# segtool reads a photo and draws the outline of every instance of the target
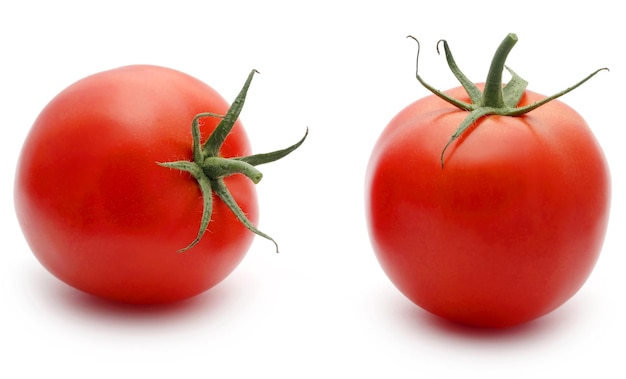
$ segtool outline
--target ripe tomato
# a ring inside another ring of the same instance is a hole
[[[469,114],[433,94],[409,105],[391,120],[374,147],[366,177],[366,214],[373,249],[385,273],[403,294],[422,308],[449,320],[481,327],[506,327],[532,320],[554,310],[576,293],[589,276],[600,253],[608,220],[610,193],[609,171],[602,151],[588,126],[578,113],[556,99],[521,116],[487,115],[470,124],[465,132],[456,139],[451,139]],[[546,97],[525,89],[517,106],[524,107]],[[468,103],[472,100],[462,86],[446,92],[449,96]]]
[[[16,212],[26,239],[35,255],[45,268],[64,282],[88,293],[112,300],[135,303],[163,303],[187,298],[211,288],[230,274],[243,258],[253,239],[254,226],[246,227],[223,200],[201,191],[197,180],[183,171],[163,167],[157,162],[192,161],[192,119],[203,111],[225,116],[229,110],[227,102],[213,89],[199,80],[175,70],[155,66],[135,65],[102,72],[83,79],[66,88],[49,103],[37,118],[25,141],[17,167],[15,187]],[[211,179],[210,183],[224,183],[251,225],[258,222],[258,206],[254,183],[244,175],[235,174]],[[218,158],[242,157],[250,155],[250,143],[235,113],[223,144],[218,144]],[[208,115],[195,119],[197,129],[206,139],[225,118]],[[177,253],[195,238],[208,200],[210,221],[209,230],[188,252]]]

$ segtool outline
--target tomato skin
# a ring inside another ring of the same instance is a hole
[[[188,174],[159,166],[157,162],[192,159],[191,123],[194,116],[202,112],[225,114],[229,105],[215,90],[198,80],[181,72],[157,66],[134,65],[102,72],[83,79],[66,88],[47,105],[36,120],[26,139],[17,166],[14,197],[17,216],[26,239],[34,254],[46,269],[69,285],[94,295],[113,300],[134,303],[165,303],[194,296],[214,286],[231,273],[243,258],[253,239],[253,234],[240,223],[225,204],[215,197],[211,222],[204,238],[192,249],[183,253],[176,252],[190,243],[197,236],[202,210],[202,196],[196,181]],[[233,196],[252,222],[258,222],[258,206],[254,184],[241,174],[224,179]],[[238,120],[220,151],[223,157],[243,156],[250,154],[250,144],[242,125]],[[201,127],[202,135],[205,139],[220,121],[215,118],[203,118]]]
[[[556,309],[577,292],[589,276],[599,256],[608,222],[610,197],[610,180],[608,167],[602,151],[585,121],[572,109],[563,103],[555,100],[521,117],[489,116],[481,119],[447,149],[443,169],[440,160],[441,151],[467,113],[431,95],[408,106],[390,121],[374,147],[366,175],[366,217],[372,245],[381,266],[392,282],[411,301],[434,314],[459,323],[483,327],[507,327],[533,320]],[[520,102],[520,107],[545,97],[527,90]],[[470,101],[461,87],[447,92],[464,101]]]

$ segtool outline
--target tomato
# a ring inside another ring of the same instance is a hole
[[[610,201],[610,175],[603,152],[587,124],[577,112],[559,100],[552,100],[529,112],[515,117],[490,114],[472,121],[458,138],[454,138],[469,113],[442,99],[439,94],[427,96],[409,105],[395,116],[383,131],[372,152],[366,176],[366,216],[372,247],[384,271],[395,286],[410,300],[431,313],[452,321],[479,327],[507,327],[533,320],[558,308],[578,291],[591,273],[600,253],[608,221]],[[519,99],[518,110],[547,97],[524,89]],[[472,101],[464,87],[453,88],[444,94],[467,104]],[[474,88],[486,92],[487,83]]]
[[[229,205],[211,191],[201,190],[200,182],[191,175],[175,167],[174,161],[191,163],[195,156],[192,146],[195,142],[192,130],[197,130],[206,140],[220,125],[228,135],[215,145],[217,159],[249,156],[251,149],[247,134],[237,117],[239,108],[231,112],[227,102],[211,87],[182,72],[158,66],[133,65],[94,74],[71,85],[55,97],[38,116],[25,141],[17,165],[14,197],[17,217],[29,246],[42,265],[60,280],[78,289],[103,298],[130,303],[165,303],[194,296],[214,286],[230,274],[241,261],[252,242],[259,213],[254,183],[245,175],[232,172],[206,181],[214,185],[224,184],[235,203]],[[199,233],[200,215],[210,218],[207,234]],[[242,213],[250,225],[240,222]],[[230,209],[240,207],[239,215]],[[177,252],[189,244],[188,251]]]

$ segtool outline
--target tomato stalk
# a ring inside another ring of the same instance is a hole
[[[212,113],[201,113],[195,116],[192,122],[192,145],[193,161],[157,162],[161,166],[187,172],[196,180],[201,191],[203,199],[203,211],[199,230],[197,236],[188,246],[178,251],[184,252],[196,245],[202,238],[208,227],[211,218],[213,203],[213,194],[217,195],[230,209],[244,226],[252,232],[273,242],[278,253],[278,245],[273,238],[257,229],[247,217],[230,192],[223,179],[234,174],[242,174],[249,178],[253,183],[258,184],[262,178],[262,173],[254,166],[279,160],[298,148],[304,141],[308,134],[308,129],[302,139],[288,148],[271,152],[241,157],[226,158],[219,156],[219,152],[226,138],[234,126],[244,105],[248,90],[256,70],[252,70],[237,97],[225,115],[220,115]],[[203,145],[201,141],[199,120],[205,117],[213,117],[222,119]]]
[[[426,83],[419,74],[418,68],[420,48],[419,40],[412,36],[407,37],[416,41],[418,45],[416,64],[416,78],[423,86],[437,96],[460,109],[468,111],[468,115],[457,128],[444,147],[440,156],[441,167],[444,168],[444,155],[448,147],[472,125],[483,117],[490,115],[510,116],[514,117],[523,115],[549,102],[562,96],[575,89],[600,72],[609,68],[601,68],[595,71],[574,85],[534,103],[522,107],[518,107],[519,102],[529,84],[512,70],[505,65],[505,61],[518,39],[515,34],[509,33],[501,43],[494,56],[488,73],[483,92],[459,69],[449,48],[447,41],[441,39],[437,44],[437,49],[439,53],[439,44],[443,43],[446,59],[450,69],[469,95],[471,102],[465,102],[454,98]],[[502,75],[505,68],[511,75],[511,79],[505,86],[502,82]]]

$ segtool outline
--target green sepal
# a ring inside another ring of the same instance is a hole
[[[292,152],[302,145],[308,135],[308,129],[307,127],[304,137],[295,144],[285,149],[275,151],[268,153],[264,153],[241,157],[231,158],[234,160],[245,162],[253,166],[269,163],[280,159],[284,157]]]
[[[515,73],[514,71],[507,66],[504,66],[507,70],[512,76],[508,83],[504,86],[503,91],[503,97],[504,103],[507,108],[515,108],[519,103],[527,87],[528,82]]]
[[[419,58],[421,47],[420,41],[414,37],[410,35],[406,37],[413,39],[417,44],[418,48],[417,53],[415,74],[417,79],[424,87],[430,91],[435,95],[439,97],[445,101],[452,104],[458,108],[469,111],[473,110],[473,105],[460,100],[456,99],[437,89],[432,86],[422,79],[419,73]]]
[[[246,80],[243,87],[224,117],[207,140],[203,148],[203,153],[207,156],[217,156],[222,145],[232,129],[243,108],[248,91],[252,80],[255,73],[259,72],[255,70],[252,70]]]
[[[460,70],[454,59],[450,49],[446,40],[440,40],[437,44],[437,51],[439,54],[439,44],[443,43],[446,59],[449,67],[457,79],[461,84],[464,88],[468,94],[473,104],[479,103],[482,99],[482,93],[478,87]]]
[[[265,233],[262,232],[254,226],[252,222],[245,216],[245,214],[229,191],[227,187],[222,179],[221,179],[211,181],[213,185],[213,190],[218,197],[225,203],[236,216],[241,223],[249,230],[258,235],[271,241],[275,246],[277,254],[279,251],[278,245],[274,239]]]
[[[208,227],[212,213],[212,208],[213,204],[211,180],[205,175],[201,167],[194,162],[186,161],[177,161],[173,162],[157,163],[164,167],[181,170],[190,173],[196,180],[199,186],[202,195],[203,203],[203,208],[200,226],[197,236],[187,247],[178,250],[178,252],[185,252],[197,244],[202,238]]]
[[[444,155],[448,147],[452,143],[457,139],[473,124],[478,120],[486,115],[491,114],[491,109],[487,108],[478,108],[471,111],[467,117],[461,123],[450,138],[442,150],[440,156],[440,162],[443,169],[444,165]]]

